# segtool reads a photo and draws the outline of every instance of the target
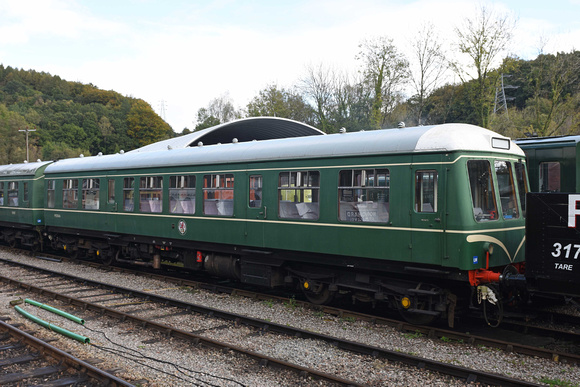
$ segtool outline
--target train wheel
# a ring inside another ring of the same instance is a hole
[[[116,262],[118,257],[122,256],[121,249],[117,249],[116,251],[114,250],[107,250],[106,254],[103,254],[101,257],[103,264],[107,266],[111,266]]]
[[[302,284],[302,290],[306,298],[312,303],[316,305],[322,305],[330,303],[333,300],[336,293],[335,291],[330,291],[327,284],[317,283],[311,283],[308,281],[304,281]]]
[[[76,260],[80,258],[81,256],[81,254],[80,249],[74,249],[72,250],[67,250],[68,255],[71,259]]]

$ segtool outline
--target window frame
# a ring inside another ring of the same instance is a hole
[[[382,223],[388,223],[390,216],[390,170],[387,168],[356,168],[352,169],[345,169],[338,171],[338,212],[337,217],[338,221],[343,222]]]
[[[139,179],[139,212],[144,213],[161,213],[163,209],[163,176],[152,176],[141,176]]]
[[[194,215],[196,211],[196,181],[197,183],[196,175],[189,175],[186,174],[182,175],[171,175],[169,178],[169,212],[173,214]]]
[[[416,213],[438,213],[438,171],[434,169],[415,170],[415,190],[414,207]],[[427,185],[432,186],[432,189],[426,190],[425,188]],[[424,176],[428,174],[431,175],[427,180]],[[424,200],[431,196],[432,194],[432,200]],[[430,207],[425,207],[426,205],[430,205]]]
[[[291,219],[318,220],[320,217],[320,183],[321,175],[319,170],[295,170],[293,171],[281,171],[278,176],[278,217],[281,219]]]
[[[82,178],[81,199],[81,208],[91,210],[100,210],[100,178]],[[90,207],[87,202],[89,195],[96,197],[96,201],[93,197]]]
[[[135,212],[135,177],[123,177],[123,212]]]
[[[47,180],[47,194],[46,192],[47,198],[46,196],[47,204],[47,208],[55,208],[56,204],[56,180],[50,179],[51,180]]]
[[[78,179],[63,179],[62,182],[63,183],[62,190],[63,197],[62,200],[62,209],[78,209],[79,201],[79,197],[78,193],[79,189]]]
[[[203,186],[202,190],[203,200],[203,214],[213,216],[223,216],[230,217],[234,216],[235,192],[235,175],[232,173],[214,173],[203,175]]]

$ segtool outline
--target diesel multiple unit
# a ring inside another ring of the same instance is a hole
[[[0,168],[0,223],[2,239],[12,246],[19,242],[38,250],[49,246],[65,250],[73,256],[91,256],[107,262],[128,262],[159,267],[163,261],[210,274],[264,287],[298,286],[312,302],[325,303],[338,295],[397,308],[410,321],[427,322],[442,316],[452,319],[461,306],[477,306],[477,298],[500,298],[498,283],[506,272],[521,273],[525,248],[525,197],[528,187],[524,152],[510,139],[476,126],[461,124],[444,125],[229,143],[127,153],[4,166]]]

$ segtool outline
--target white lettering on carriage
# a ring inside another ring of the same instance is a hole
[[[580,202],[580,195],[569,195],[568,198],[568,227],[571,228],[575,228],[576,226],[576,215],[580,215],[580,209],[577,208],[577,203]]]

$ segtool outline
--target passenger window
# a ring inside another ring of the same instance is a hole
[[[170,201],[170,213],[195,214],[195,201],[196,195],[195,184],[196,180],[195,176],[170,176],[170,185],[169,189]]]
[[[479,222],[498,219],[494,185],[493,183],[490,162],[486,160],[470,160],[467,164],[474,217]]]
[[[8,205],[14,207],[18,206],[18,182],[9,182],[8,185]]]
[[[134,178],[130,177],[131,178],[124,178],[123,185],[123,210],[129,212],[134,211]]]
[[[376,170],[372,169],[365,170],[344,170],[339,172],[339,183],[338,192],[339,200],[338,204],[339,208],[339,220],[351,222],[360,222],[383,223],[388,222],[389,218],[389,202],[390,182],[389,171],[385,169]]]
[[[23,185],[23,200],[24,202],[28,202],[29,200],[29,184],[28,182],[24,182]]]
[[[254,175],[249,177],[249,207],[254,208],[260,208],[262,205],[262,175]]]
[[[4,205],[4,182],[0,182],[0,205]]]
[[[541,162],[539,168],[539,180],[540,192],[560,192],[561,188],[560,175],[560,162]]]
[[[231,216],[234,214],[233,202],[234,196],[234,174],[213,174],[211,175],[204,175],[203,189],[204,203],[204,215]]]
[[[86,209],[99,210],[99,201],[100,183],[99,179],[82,179],[82,208]]]
[[[415,211],[419,213],[432,213],[437,212],[437,197],[438,193],[437,188],[437,178],[438,176],[436,171],[417,171],[415,177]]]
[[[139,194],[140,202],[140,212],[151,213],[158,213],[162,212],[162,197],[163,179],[159,176],[149,176],[145,177],[141,177],[140,180]]]
[[[47,207],[50,208],[55,208],[55,180],[48,180],[47,183]]]
[[[315,171],[298,171],[294,172],[282,172],[279,176],[279,214],[280,218],[289,219],[306,219],[315,220],[319,218],[319,193],[320,187],[319,178],[319,172]]]
[[[528,191],[528,181],[526,168],[524,164],[525,163],[517,162],[515,164],[516,179],[518,188],[520,203],[524,218],[526,215],[526,194]]]
[[[115,202],[115,180],[110,179],[109,181],[108,179],[108,203],[110,204],[114,204]]]
[[[517,204],[515,186],[513,178],[512,167],[511,163],[504,161],[499,161],[495,160],[495,168],[500,196],[500,201],[502,213],[504,219],[512,219],[519,218],[518,206]]]
[[[67,179],[63,181],[63,208],[74,209],[78,208],[78,179]]]

